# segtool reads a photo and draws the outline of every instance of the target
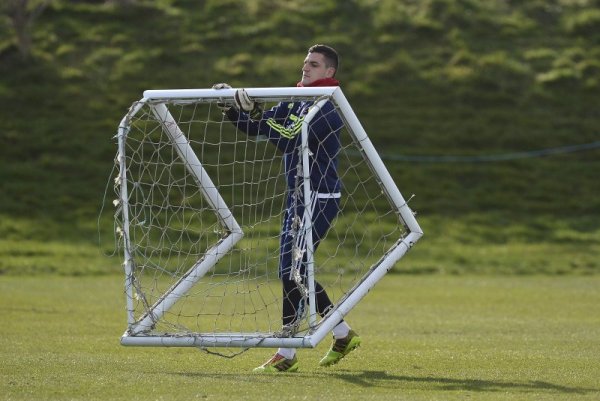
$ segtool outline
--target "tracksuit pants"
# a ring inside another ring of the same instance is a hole
[[[287,203],[285,211],[280,242],[280,252],[279,275],[283,285],[283,325],[295,324],[296,320],[302,317],[303,309],[307,307],[307,298],[303,296],[301,287],[308,288],[306,269],[306,233],[303,222],[305,207],[302,196],[290,191],[287,198]],[[312,230],[313,250],[316,251],[317,247],[328,231],[333,221],[340,211],[340,193],[322,194],[314,192],[311,196],[310,207],[312,218]],[[323,317],[333,305],[323,287],[315,280],[316,311]]]

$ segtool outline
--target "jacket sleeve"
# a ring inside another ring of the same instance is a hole
[[[276,145],[282,152],[287,153],[294,151],[298,146],[301,141],[301,132],[305,116],[299,117],[295,114],[291,113],[289,107],[281,107],[280,110],[284,110],[281,116],[274,116],[263,120],[270,129],[264,132],[270,141]],[[331,102],[327,102],[319,109],[309,125],[309,141],[314,141],[323,144],[332,140],[336,135],[343,125],[342,120]],[[292,120],[292,124],[283,125],[287,119]],[[297,108],[292,109],[297,112]]]
[[[231,107],[225,114],[228,119],[232,122],[237,129],[245,133],[250,136],[257,136],[261,134],[266,134],[263,131],[265,127],[261,127],[262,120],[258,121],[252,120],[247,113],[240,111],[234,107]],[[270,110],[263,113],[263,118],[268,114],[274,113],[274,108]]]
[[[226,117],[235,125],[237,129],[251,136],[263,135],[283,152],[286,153],[292,151],[296,145],[296,133],[300,132],[302,120],[300,119],[291,129],[284,126],[286,119],[290,117],[288,103],[280,103],[269,110],[264,112],[260,121],[250,119],[248,114],[240,111],[233,107],[226,112]]]

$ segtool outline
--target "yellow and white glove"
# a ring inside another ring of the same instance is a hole
[[[251,98],[244,89],[237,89],[234,96],[235,106],[240,110],[248,113],[252,120],[260,120],[262,116],[264,104],[262,102],[258,102]]]

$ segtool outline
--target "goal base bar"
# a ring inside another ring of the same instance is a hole
[[[207,333],[191,333],[184,335],[168,335],[162,334],[132,335],[126,331],[121,338],[121,344],[127,346],[197,347],[252,348],[315,348],[323,339],[370,290],[418,240],[422,234],[413,232],[394,246],[388,255],[355,290],[330,313],[329,318],[322,322],[316,329],[305,336],[281,338],[275,337],[270,333],[221,333],[217,334]]]
[[[229,335],[225,334],[215,335],[203,335],[199,334],[195,335],[179,336],[154,335],[138,336],[132,336],[125,333],[121,338],[121,345],[126,346],[143,346],[153,347],[157,346],[166,347],[194,347],[251,348],[314,348],[319,342],[310,336],[304,337],[277,338],[273,337],[265,337],[266,334],[261,335],[257,333],[251,334],[236,333]]]

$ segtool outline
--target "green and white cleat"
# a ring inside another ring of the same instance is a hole
[[[253,368],[253,372],[262,373],[290,372],[297,372],[299,365],[298,360],[296,356],[292,359],[286,359],[281,355],[277,353],[274,356],[262,365],[254,369]]]
[[[348,335],[344,338],[340,339],[334,339],[333,343],[330,349],[324,357],[320,360],[319,365],[325,367],[333,365],[337,363],[352,351],[358,347],[361,343],[361,338],[352,330],[350,330]]]

